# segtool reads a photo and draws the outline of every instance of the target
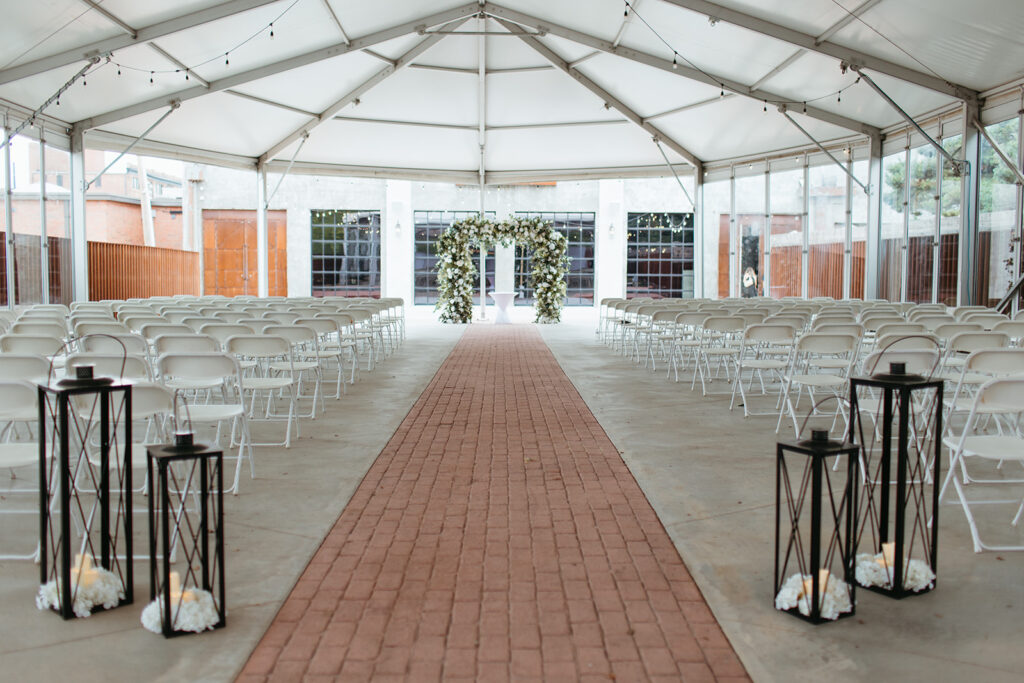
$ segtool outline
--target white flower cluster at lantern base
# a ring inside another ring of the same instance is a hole
[[[559,323],[567,289],[566,276],[568,271],[567,240],[563,234],[551,228],[551,223],[537,218],[512,217],[499,223],[493,223],[480,216],[473,216],[453,224],[441,236],[438,242],[438,301],[434,310],[440,311],[441,322],[468,323],[472,320],[473,279],[477,271],[472,255],[473,246],[478,245],[483,249],[496,242],[509,247],[514,241],[529,250],[532,266],[529,282],[534,291],[536,323]]]
[[[73,596],[72,608],[76,617],[81,618],[89,617],[95,607],[101,606],[106,609],[113,609],[125,596],[121,580],[115,573],[98,566],[93,566],[91,556],[84,554],[78,556],[75,567],[71,571],[71,592]],[[58,580],[54,579],[40,586],[36,599],[36,605],[41,610],[54,609],[60,611],[60,595],[64,592],[59,590]]]
[[[856,555],[855,578],[859,584],[866,587],[873,587],[892,588],[894,567],[887,563],[882,553],[877,554],[860,554]],[[910,559],[904,570],[903,589],[915,592],[919,592],[933,587],[936,575],[926,562],[918,559]]]
[[[202,589],[189,589],[180,601],[172,600],[172,604],[177,604],[172,611],[172,622],[175,630],[198,633],[207,630],[212,630],[219,623],[220,617],[211,593]],[[142,613],[141,622],[145,629],[154,633],[162,634],[162,596],[148,604]]]
[[[811,584],[812,579],[811,575],[802,575],[798,573],[790,576],[783,584],[775,599],[776,610],[789,610],[795,607],[805,616],[810,615],[812,606],[808,588]],[[836,620],[842,614],[852,611],[849,588],[843,580],[830,576],[824,581],[827,585],[820,597],[820,615],[823,619]]]

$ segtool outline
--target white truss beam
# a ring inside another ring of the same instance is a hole
[[[576,69],[572,68],[564,59],[533,36],[519,35],[520,39],[544,57],[558,69],[564,72],[607,103],[632,122],[662,142],[696,168],[700,168],[703,164],[701,160],[680,144],[672,139],[651,123],[646,121],[628,106]],[[507,29],[515,28],[514,24],[504,19],[498,19],[499,23]]]
[[[615,45],[602,39],[539,19],[530,15],[487,2],[484,6],[484,11],[491,16],[504,18],[519,24],[584,45],[592,47],[600,51],[643,64],[683,77],[759,101],[787,102],[793,99],[765,90],[756,90],[731,79],[700,71],[686,65],[677,63],[633,49]],[[805,115],[849,130],[868,135],[878,135],[882,132],[875,126],[807,104],[806,111],[801,110]]]
[[[107,55],[114,51],[139,44],[147,43],[158,38],[273,3],[280,0],[230,0],[221,4],[138,29],[133,29],[134,35],[127,33],[81,46],[5,69],[0,70],[0,85],[8,83],[95,57]]]
[[[176,101],[182,102],[211,93],[226,90],[256,80],[376,45],[415,32],[424,25],[436,25],[468,17],[478,12],[480,8],[479,3],[473,2],[449,10],[413,20],[354,39],[346,43],[340,43],[227,76],[210,82],[208,87],[194,86],[169,95],[165,95],[97,115],[75,123],[76,127],[83,129],[97,128],[109,123],[164,107]]]
[[[793,29],[705,0],[661,0],[667,3],[774,38],[817,53],[832,57],[843,62],[888,75],[913,84],[963,100],[974,101],[978,100],[978,92],[965,86],[877,57],[855,49],[839,45]]]

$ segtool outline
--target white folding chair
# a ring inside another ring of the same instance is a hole
[[[269,334],[234,335],[225,341],[225,350],[240,360],[252,361],[250,367],[241,377],[241,386],[243,397],[248,396],[249,400],[247,414],[250,421],[286,421],[285,436],[281,441],[252,442],[252,446],[290,446],[293,425],[297,426],[297,379],[293,364],[292,346],[285,337]],[[275,395],[285,395],[288,413],[282,414],[275,407]],[[264,409],[258,413],[256,407],[261,400]]]
[[[1010,504],[1018,506],[1010,524],[1016,527],[1024,513],[1024,478],[1000,477],[1000,467],[1006,463],[1016,463],[1024,467],[1024,439],[1021,432],[1021,416],[1024,411],[1024,376],[1009,378],[997,378],[985,383],[979,388],[963,431],[951,450],[950,465],[943,486],[943,492],[951,480],[969,525],[975,552],[1024,550],[1024,545],[987,543],[982,539],[972,506]],[[994,470],[992,478],[971,478],[968,483],[957,476],[958,471],[965,471],[960,466],[967,459],[988,461]],[[992,415],[1005,421],[1007,428],[1000,432],[984,431],[982,424]],[[985,489],[995,489],[999,497],[972,498],[968,493]]]
[[[776,411],[768,412],[756,412],[750,409],[750,398],[744,386],[744,371],[750,371],[750,383],[752,387],[755,376],[760,384],[762,396],[767,394],[764,373],[768,372],[770,384],[774,379],[778,388],[775,410],[778,411],[778,403],[784,381],[783,373],[789,366],[796,335],[795,329],[791,325],[762,323],[751,325],[745,330],[737,363],[735,380],[730,405],[730,411],[734,406],[738,389],[744,410],[744,417],[755,415],[774,415]]]
[[[242,397],[241,371],[235,358],[229,354],[221,352],[167,353],[158,359],[157,366],[159,375],[168,387],[178,391],[185,398],[187,407],[184,412],[193,425],[207,425],[215,428],[214,440],[220,444],[225,425],[229,428],[228,445],[238,447],[236,465],[233,482],[228,492],[238,494],[242,459],[249,459],[251,477],[255,478],[255,472],[250,430],[245,406]],[[190,389],[197,389],[197,393],[205,396],[205,402],[201,403],[189,398]],[[220,391],[208,391],[211,380],[217,383]]]
[[[785,377],[776,430],[780,429],[783,415],[788,413],[792,419],[795,432],[799,437],[800,429],[796,414],[796,407],[806,389],[813,408],[818,400],[816,394],[824,393],[837,398],[833,421],[840,416],[846,419],[841,400],[845,395],[849,374],[855,362],[860,341],[855,334],[833,334],[810,332],[799,338],[796,343],[789,368]]]

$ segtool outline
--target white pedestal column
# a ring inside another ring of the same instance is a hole
[[[495,250],[495,291],[504,292],[510,292],[514,291],[514,271],[515,245],[504,247],[497,243]]]

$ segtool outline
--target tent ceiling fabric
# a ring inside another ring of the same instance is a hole
[[[148,135],[149,142],[267,161],[289,161],[307,134],[296,163],[354,168],[478,173],[482,123],[485,171],[525,177],[565,170],[664,169],[664,160],[652,137],[659,136],[673,165],[736,158],[807,145],[807,139],[777,111],[780,102],[816,139],[833,142],[900,123],[900,117],[851,71],[841,73],[838,53],[849,51],[895,100],[913,116],[955,106],[960,97],[994,88],[1024,77],[1024,4],[1016,0],[722,0],[629,0],[629,13],[623,0],[503,0],[499,3],[392,0],[363,3],[338,0],[107,0],[99,6],[119,24],[83,0],[38,0],[31,3],[7,3],[0,31],[0,99],[29,111],[41,105],[94,56],[101,60],[44,113],[52,118],[96,132],[138,137],[178,99],[182,105]],[[484,43],[485,90],[481,99],[480,44]]]

